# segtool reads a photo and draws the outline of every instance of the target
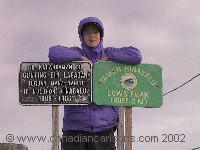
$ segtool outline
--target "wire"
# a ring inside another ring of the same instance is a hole
[[[195,148],[191,149],[191,150],[195,150],[200,149],[200,147]]]
[[[164,96],[176,90],[181,87],[190,82],[194,79],[200,75],[200,74],[199,74],[195,76],[188,81],[176,88],[162,95]]]
[[[176,90],[181,87],[190,82],[194,79],[198,77],[200,74],[197,74],[197,75],[193,77],[188,81],[184,83],[178,87],[162,95],[164,96]],[[200,147],[196,147],[198,148],[193,148],[190,150],[195,150],[200,149]]]

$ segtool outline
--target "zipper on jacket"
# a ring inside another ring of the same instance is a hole
[[[91,126],[91,131],[93,131],[93,126]]]

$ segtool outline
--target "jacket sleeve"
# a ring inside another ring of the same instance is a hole
[[[59,45],[57,46],[53,46],[49,48],[49,52],[48,57],[49,57],[49,61],[55,63],[61,63],[73,61],[80,61],[82,56],[80,51],[78,47],[70,47],[72,48],[64,47]]]
[[[125,47],[119,48],[109,47],[105,48],[105,52],[107,56],[110,61],[114,61],[123,63],[132,64],[140,64],[142,60],[142,56],[141,55],[140,50],[137,49],[131,46],[129,47]]]

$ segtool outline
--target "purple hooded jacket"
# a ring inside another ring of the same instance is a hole
[[[91,60],[94,63],[100,60],[106,56],[109,58],[109,61],[114,61],[123,63],[134,64],[139,64],[142,59],[141,54],[139,50],[133,47],[127,47],[117,48],[111,47],[103,48],[103,41],[104,31],[102,23],[98,18],[94,17],[89,17],[80,21],[78,28],[78,32],[81,43],[82,48],[76,47],[72,47],[54,46],[49,48],[49,58],[50,62],[57,63],[62,63],[72,61],[80,61],[82,56],[84,56]],[[97,105],[93,102],[86,106],[64,105],[64,111],[63,126],[62,131],[69,130],[80,130],[94,132],[102,131],[110,129],[118,125],[119,118],[118,117],[118,107],[113,106],[109,106]],[[97,24],[101,27],[102,31],[101,36],[101,41],[96,47],[92,48],[86,45],[81,34],[81,29],[83,25],[90,22],[93,22]]]

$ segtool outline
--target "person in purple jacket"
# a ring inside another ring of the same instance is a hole
[[[98,105],[94,102],[86,106],[68,105],[64,106],[63,130],[62,143],[62,150],[115,150],[115,144],[114,140],[108,140],[108,137],[114,137],[114,131],[115,131],[119,121],[118,112],[118,107],[114,106],[108,106]],[[73,61],[89,61],[93,63],[102,60],[106,60],[124,63],[131,64],[138,64],[141,62],[142,58],[140,51],[132,46],[128,47],[117,48],[111,47],[103,48],[103,44],[104,30],[102,23],[98,18],[94,17],[87,17],[80,21],[78,28],[78,32],[81,43],[81,48],[77,47],[72,47],[54,46],[49,48],[49,58],[50,62],[57,63],[61,63]],[[69,141],[69,138],[75,137]],[[91,137],[86,139],[85,137]]]

